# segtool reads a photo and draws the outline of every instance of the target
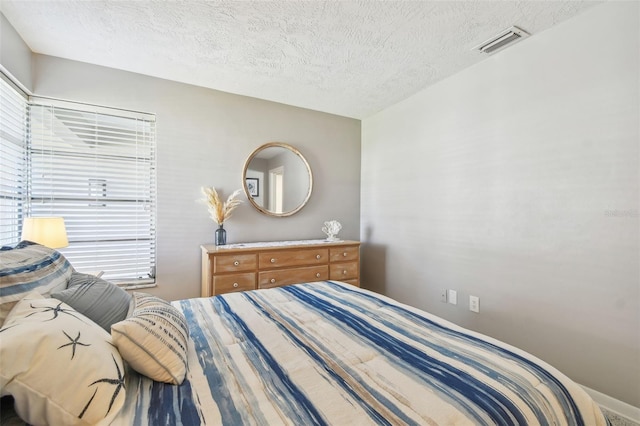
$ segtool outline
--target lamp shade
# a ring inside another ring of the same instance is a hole
[[[68,240],[63,217],[31,217],[24,219],[21,239],[26,240],[43,245],[50,248],[62,248],[68,246]]]

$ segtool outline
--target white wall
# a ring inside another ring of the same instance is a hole
[[[157,119],[158,171],[157,261],[157,288],[149,291],[169,300],[199,296],[200,282],[200,245],[213,243],[215,224],[209,217],[206,206],[196,201],[201,198],[200,186],[215,186],[225,198],[234,190],[242,187],[242,171],[245,160],[260,144],[276,141],[288,143],[298,148],[307,159],[314,174],[314,190],[308,205],[295,215],[287,218],[273,218],[261,214],[245,200],[225,225],[228,243],[294,239],[323,238],[322,227],[325,220],[336,218],[345,224],[343,238],[357,239],[359,235],[360,141],[360,122],[356,120],[202,88],[141,75],[48,56],[33,55],[33,91],[39,95],[154,113]]]
[[[523,41],[446,80],[366,120],[362,124],[361,236],[363,240],[362,281],[366,286],[532,352],[582,384],[633,405],[640,406],[639,131],[640,127],[639,8],[638,2],[612,2],[594,7],[573,19]],[[457,306],[439,302],[441,289],[457,289],[459,302]],[[480,296],[481,314],[468,312],[468,295]]]

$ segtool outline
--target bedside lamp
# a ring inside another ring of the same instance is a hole
[[[21,239],[40,244],[53,249],[66,247],[69,245],[63,217],[30,217],[24,219]]]

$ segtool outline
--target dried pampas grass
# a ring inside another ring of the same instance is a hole
[[[214,187],[202,187],[202,193],[206,196],[203,200],[207,205],[212,218],[218,225],[222,225],[226,220],[230,218],[233,211],[236,207],[240,205],[243,201],[235,198],[241,193],[241,189],[236,190],[229,196],[225,202],[223,202],[218,193]]]

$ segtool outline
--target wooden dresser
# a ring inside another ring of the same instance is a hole
[[[326,242],[318,239],[318,242],[292,242],[235,244],[228,246],[202,245],[202,275],[201,296],[206,297],[224,293],[274,287],[306,282],[325,280],[339,280],[359,287],[360,261],[359,250],[360,242],[348,241]]]

